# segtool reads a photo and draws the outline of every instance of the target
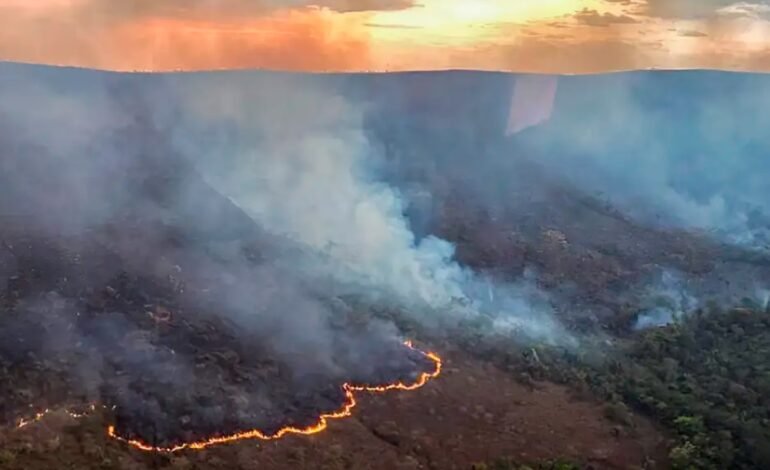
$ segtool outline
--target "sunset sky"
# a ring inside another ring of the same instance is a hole
[[[770,71],[770,0],[739,2],[728,0],[185,0],[0,0],[0,60],[81,66],[117,70],[182,70],[254,68],[326,72],[337,71],[384,71],[440,69],[474,69],[560,73],[578,73],[641,68],[711,68]]]

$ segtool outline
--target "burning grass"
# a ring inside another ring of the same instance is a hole
[[[268,432],[256,429],[232,433],[227,435],[213,436],[196,441],[186,442],[168,446],[154,445],[144,440],[125,437],[119,433],[115,425],[108,425],[107,434],[110,438],[117,440],[142,451],[172,453],[184,450],[201,450],[212,446],[253,439],[264,440],[276,440],[291,434],[310,435],[319,433],[327,429],[329,421],[352,416],[352,412],[357,404],[354,392],[381,393],[397,390],[404,391],[412,391],[421,388],[431,380],[439,376],[441,372],[442,364],[441,358],[433,352],[424,352],[414,347],[412,342],[408,341],[403,344],[411,351],[417,352],[433,364],[433,370],[421,372],[416,380],[410,383],[398,382],[381,385],[357,385],[345,383],[341,386],[346,400],[339,409],[330,413],[324,413],[320,415],[315,423],[304,427],[286,426],[280,428],[274,432]],[[26,419],[20,419],[17,425],[17,429],[21,429],[42,420],[55,411],[51,409],[45,409]],[[88,412],[82,412],[66,410],[67,415],[76,419],[86,416]],[[93,404],[89,406],[90,411],[95,411],[97,406]]]
[[[354,393],[417,389],[440,372],[438,357],[400,344],[398,330],[365,307],[353,307],[340,299],[334,303],[303,288],[271,267],[242,264],[236,286],[226,286],[230,265],[219,266],[191,248],[171,250],[168,261],[160,264],[156,273],[142,264],[134,269],[113,269],[113,248],[96,242],[93,233],[86,239],[32,237],[26,230],[5,234],[14,246],[29,246],[28,254],[17,251],[18,274],[6,292],[7,310],[0,318],[0,364],[12,372],[0,380],[0,386],[8,398],[0,408],[0,416],[9,421],[32,402],[42,411],[19,422],[22,428],[42,419],[53,410],[66,410],[71,403],[98,403],[105,406],[105,421],[112,424],[110,435],[141,448],[164,450],[195,448],[242,439],[276,439],[287,434],[310,434],[324,430],[329,420],[348,416],[355,405]],[[168,274],[186,282],[181,290]],[[209,275],[204,280],[195,275],[203,270]],[[39,272],[48,273],[43,281],[34,276]],[[48,269],[46,263],[62,266],[59,270]]]

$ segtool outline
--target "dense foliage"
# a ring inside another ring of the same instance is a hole
[[[634,333],[615,341],[609,349],[603,339],[594,347],[584,345],[579,352],[536,346],[512,350],[509,346],[467,337],[466,347],[510,370],[523,382],[535,385],[538,380],[552,380],[571,385],[576,392],[585,391],[584,397],[598,396],[607,401],[605,409],[607,417],[622,425],[634,426],[629,407],[652,417],[667,428],[673,439],[669,457],[674,469],[747,469],[770,468],[770,311],[748,304],[725,312],[713,306],[695,313],[676,324]]]
[[[618,393],[625,402],[658,418],[676,434],[678,442],[671,452],[672,465],[677,468],[770,468],[770,315],[756,309],[740,308],[724,313],[713,309],[708,313],[701,312],[676,325],[644,332],[631,343],[623,359],[609,364],[591,376],[593,386],[609,394]]]

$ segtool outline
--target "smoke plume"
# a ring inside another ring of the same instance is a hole
[[[480,282],[474,273],[455,262],[453,245],[435,236],[416,237],[406,216],[408,202],[397,187],[386,182],[378,171],[388,165],[365,131],[365,108],[342,95],[332,83],[312,83],[304,78],[276,75],[213,75],[190,80],[173,80],[171,87],[180,92],[184,121],[174,129],[174,142],[181,153],[191,158],[209,182],[251,216],[263,229],[296,242],[313,256],[300,261],[303,271],[333,277],[344,287],[375,301],[387,300],[394,306],[407,309],[428,322],[443,322],[482,313],[499,314],[502,306],[474,293],[474,285]],[[499,285],[494,288],[508,292],[499,298],[516,297],[520,304],[505,315],[532,318],[521,325],[526,336],[556,339],[556,325],[542,326],[550,321],[548,309],[535,313],[522,296],[513,294],[516,288]]]
[[[703,72],[670,72],[666,73],[616,74],[598,77],[561,77],[555,105],[549,122],[519,139],[521,149],[550,169],[573,182],[588,193],[600,194],[625,212],[648,224],[708,231],[729,242],[760,249],[767,249],[768,207],[768,189],[763,176],[769,168],[765,156],[769,142],[765,131],[770,123],[763,109],[770,100],[770,82],[762,75]]]
[[[532,282],[481,275],[455,261],[455,246],[429,230],[415,236],[408,217],[409,201],[388,177],[390,164],[366,128],[367,105],[343,93],[343,83],[332,78],[259,73],[233,73],[155,76],[115,74],[9,65],[0,66],[0,152],[2,156],[0,215],[9,222],[1,227],[3,271],[13,281],[6,292],[16,313],[5,321],[56,323],[22,348],[36,357],[64,356],[74,393],[116,404],[116,424],[124,434],[166,443],[257,426],[266,430],[287,422],[301,424],[340,403],[340,383],[386,383],[412,380],[429,363],[404,347],[393,317],[419,323],[426,332],[439,332],[470,319],[485,319],[490,334],[562,344],[571,340],[554,318],[548,296]],[[187,393],[163,394],[171,385]]]
[[[693,312],[698,306],[698,300],[689,293],[687,287],[680,274],[669,271],[663,271],[658,281],[651,284],[647,287],[643,304],[647,304],[638,315],[634,327],[638,330],[654,327],[665,326],[674,322]]]

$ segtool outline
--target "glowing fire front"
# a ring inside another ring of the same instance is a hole
[[[393,390],[411,391],[421,388],[429,381],[439,376],[441,372],[442,364],[441,358],[436,353],[419,351],[408,340],[404,345],[421,354],[432,362],[434,366],[432,371],[421,373],[417,380],[409,385],[401,382],[379,386],[357,385],[346,383],[342,386],[346,397],[345,402],[339,410],[319,416],[316,423],[305,428],[285,427],[272,434],[268,434],[256,429],[225,436],[218,436],[199,441],[184,443],[170,447],[157,447],[138,440],[126,438],[118,434],[114,426],[110,425],[107,430],[108,436],[143,451],[172,453],[188,449],[193,450],[200,450],[212,446],[244,440],[276,440],[290,434],[309,435],[320,433],[326,429],[330,420],[339,419],[351,416],[353,408],[357,405],[354,392],[359,392],[381,393]],[[45,418],[52,410],[44,410],[28,420],[19,420],[18,429]],[[80,418],[83,414],[68,412],[71,417]],[[92,404],[91,409],[96,409]]]
[[[19,429],[23,428],[29,425],[40,421],[50,414],[55,412],[55,410],[47,408],[37,413],[30,418],[23,418],[18,420],[16,427]],[[85,417],[89,412],[75,412],[77,411],[66,410],[67,415],[74,419],[79,419]],[[91,404],[89,407],[90,411],[95,411],[96,405]]]

